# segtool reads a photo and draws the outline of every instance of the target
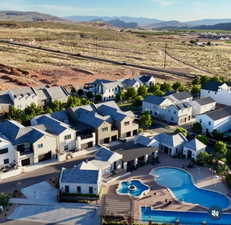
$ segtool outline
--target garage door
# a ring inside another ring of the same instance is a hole
[[[30,158],[28,158],[21,161],[22,166],[26,166],[30,165]]]
[[[52,156],[51,151],[47,153],[39,156],[38,160],[39,162],[47,160],[50,160]]]

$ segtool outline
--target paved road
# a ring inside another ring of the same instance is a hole
[[[4,40],[0,40],[0,43],[17,46],[33,49],[40,50],[52,53],[59,54],[68,55],[66,56],[81,58],[89,60],[103,62],[121,66],[124,66],[136,68],[140,69],[153,71],[158,72],[162,72],[174,75],[180,77],[192,79],[196,78],[196,76],[187,73],[179,72],[172,70],[163,69],[154,67],[140,65],[123,62],[111,60],[112,59],[107,59],[96,57],[84,55],[80,54],[81,53],[76,54],[69,52],[68,52],[57,50],[52,49],[44,47],[40,47],[26,44],[22,43]]]
[[[4,180],[0,182],[0,192],[5,192],[12,193],[13,191],[17,189],[18,190],[34,184],[37,183],[44,181],[48,181],[49,179],[53,179],[58,177],[60,172],[61,167],[66,167],[68,168],[73,166],[87,159],[89,160],[89,159],[93,158],[93,155],[86,155],[88,156],[83,156],[73,161],[70,161],[50,166],[35,170],[36,171],[26,173],[18,176],[7,179]]]

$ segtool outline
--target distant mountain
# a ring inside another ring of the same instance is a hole
[[[199,20],[186,22],[189,26],[194,26],[209,25],[214,25],[222,23],[222,24],[225,23],[231,23],[231,19],[201,19],[203,20]]]
[[[172,20],[174,21],[169,21],[158,23],[153,24],[146,26],[147,28],[158,29],[174,29],[186,27],[187,29],[188,25],[185,23],[183,23],[178,21]]]
[[[205,25],[197,26],[193,27],[193,29],[197,29],[210,30],[224,30],[231,31],[231,23],[219,23],[221,24],[211,25]]]
[[[70,17],[66,17],[64,18],[70,20],[74,21],[83,22],[100,21],[106,22],[116,20],[120,20],[126,23],[137,23],[139,27],[140,26],[143,26],[151,24],[163,22],[161,20],[148,18],[140,17],[125,17],[127,16],[119,17],[108,17],[90,16],[72,16]]]
[[[65,19],[58,17],[46,14],[35,12],[14,11],[13,11],[0,11],[0,21],[20,21],[31,22],[48,21],[58,21],[56,22],[66,21]]]
[[[115,27],[126,28],[134,28],[138,27],[138,24],[133,22],[125,22],[121,20],[117,19],[115,19],[113,20],[107,21],[106,23],[111,25]]]

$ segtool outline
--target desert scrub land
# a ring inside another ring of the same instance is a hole
[[[48,47],[53,49],[110,59],[118,61],[163,68],[165,55],[165,47],[167,44],[167,52],[176,58],[166,56],[166,69],[176,70],[193,74],[208,75],[231,76],[231,48],[219,46],[203,47],[189,45],[191,35],[183,36],[181,32],[177,32],[173,31],[169,32],[130,30],[121,30],[99,23],[80,23],[36,22],[0,22],[0,39],[8,40],[12,40],[36,46]],[[51,54],[46,52],[10,46],[5,44],[0,44],[0,64],[29,71],[29,75],[24,80],[33,78],[33,85],[39,85],[44,83],[57,84],[73,84],[80,87],[84,82],[91,81],[97,78],[112,79],[135,76],[140,72],[139,70],[81,59],[77,59],[57,54]],[[159,74],[160,77],[166,78],[165,74]],[[168,79],[178,79],[168,75]],[[0,74],[0,83],[2,78],[3,74]]]

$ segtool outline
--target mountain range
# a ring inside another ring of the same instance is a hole
[[[93,22],[100,21],[111,25],[116,27],[125,28],[138,28],[136,27],[151,29],[180,29],[184,28],[185,29],[189,28],[196,29],[221,30],[231,30],[231,19],[205,19],[185,22],[177,21],[178,20],[164,21],[155,18],[135,17],[129,17],[125,16],[119,17],[112,16],[112,17],[87,16],[72,16],[63,18],[42,13],[37,12],[21,11],[0,11],[0,21],[19,21],[40,22],[44,21],[63,22]]]

